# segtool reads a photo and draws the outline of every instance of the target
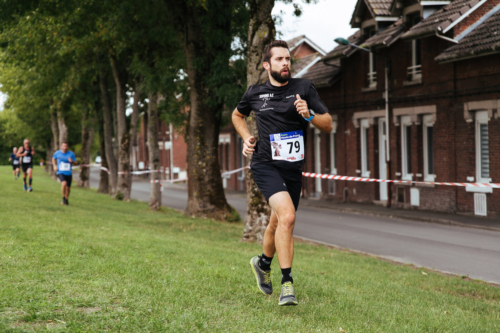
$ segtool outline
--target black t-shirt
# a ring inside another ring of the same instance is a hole
[[[299,94],[301,99],[306,101],[309,109],[313,110],[317,114],[324,114],[328,112],[327,108],[320,98],[313,84],[309,80],[305,79],[291,78],[286,86],[278,87],[274,86],[268,81],[259,85],[251,85],[236,108],[243,115],[248,116],[252,110],[256,112],[259,137],[251,162],[266,162],[273,161],[270,136],[274,134],[284,133],[302,130],[305,144],[309,122],[304,119],[298,112],[294,103],[297,99],[295,95]],[[295,163],[303,164],[305,159],[304,155],[304,159]]]

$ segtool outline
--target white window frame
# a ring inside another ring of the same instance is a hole
[[[490,183],[492,179],[490,178],[483,178],[481,174],[482,165],[481,164],[481,142],[480,129],[480,125],[488,125],[489,119],[487,111],[477,111],[475,116],[476,120],[475,123],[476,153],[476,181],[479,183]]]
[[[416,40],[412,40],[412,66],[408,68],[408,73],[411,77],[411,81],[417,81],[422,79],[422,66],[421,64],[417,64],[417,45],[418,41]]]
[[[436,178],[436,174],[430,174],[428,169],[429,162],[428,139],[428,133],[427,129],[430,127],[434,128],[435,119],[435,115],[425,115],[422,117],[423,131],[423,151],[424,173],[424,181],[434,182]],[[435,150],[433,146],[433,161],[435,166]],[[432,143],[434,147],[434,134],[433,137],[433,141]],[[435,172],[435,167],[434,170]]]
[[[366,130],[370,131],[369,130],[369,120],[367,119],[361,119],[360,122],[360,126],[361,154],[361,177],[368,178],[370,177],[369,162],[369,147],[367,147],[367,139],[366,134],[367,136]]]
[[[369,88],[373,88],[377,87],[377,73],[375,61],[375,57],[373,53],[371,51],[369,54],[369,71],[367,75],[368,77],[368,86]]]
[[[333,129],[330,134],[330,174],[337,175],[337,170],[336,165],[337,167],[336,150],[336,134],[337,122],[333,120],[332,125]]]
[[[412,123],[410,116],[401,116],[401,139],[402,165],[401,163],[402,169],[402,180],[406,180],[411,181],[413,180],[413,173],[408,173],[408,167],[407,162],[408,158],[407,143],[407,138],[406,133],[407,129],[411,129]]]

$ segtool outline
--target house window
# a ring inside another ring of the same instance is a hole
[[[369,124],[368,119],[362,119],[360,123],[361,141],[361,176],[368,178],[370,177],[369,164]]]
[[[408,81],[414,81],[421,80],[422,76],[421,56],[420,39],[412,40],[411,45],[412,50],[411,55],[411,65],[407,71]],[[411,27],[417,24],[421,21],[420,12],[407,15],[406,21],[408,26]]]
[[[434,137],[433,133],[434,119],[434,115],[423,115],[423,141],[424,177],[424,181],[435,181],[434,160]]]
[[[476,114],[476,124],[475,128],[476,136],[476,176],[477,182],[482,183],[491,183],[489,161],[490,163],[489,152],[488,114],[487,111],[477,111]]]
[[[376,59],[374,54],[370,52],[368,56],[368,66],[367,81],[368,87],[373,88],[377,87],[377,78],[376,63]],[[375,28],[374,27],[370,27],[365,29],[365,35],[367,39],[370,38],[376,34]]]
[[[410,117],[411,116],[402,116],[401,119],[401,137],[402,159],[402,179],[411,181],[413,176],[412,172],[411,163],[411,127],[412,123]]]
[[[330,173],[335,175],[337,174],[336,161],[336,135],[335,131],[332,131],[330,134]],[[334,127],[335,129],[335,124]]]
[[[331,133],[330,134],[330,173],[334,175],[338,174],[337,173],[336,162],[336,123],[335,120],[332,124],[333,129]],[[335,180],[329,180],[328,183],[328,192],[330,195],[334,195],[336,186],[335,185]]]

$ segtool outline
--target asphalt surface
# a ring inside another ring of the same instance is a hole
[[[493,283],[500,284],[500,232],[397,219],[385,218],[338,212],[327,209],[303,207],[299,207],[294,235],[301,238],[339,247],[372,254],[402,263],[412,264],[458,275],[463,275]],[[181,210],[185,210],[187,203],[187,192],[184,185],[167,185],[162,194],[162,205]],[[135,181],[132,187],[132,198],[144,201],[149,201],[150,184],[143,181]],[[244,218],[246,207],[245,195],[241,193],[225,193],[228,201]],[[99,174],[97,170],[91,172],[91,187],[97,187]]]

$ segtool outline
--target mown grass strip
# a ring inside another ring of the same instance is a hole
[[[177,211],[165,209],[161,212],[151,212],[145,203],[115,201],[92,190],[73,188],[68,208],[60,205],[59,185],[36,167],[33,193],[22,191],[22,180],[14,181],[9,168],[0,167],[0,270],[2,277],[0,288],[0,332],[60,331],[65,332],[184,332],[189,331],[238,332],[340,332],[349,332],[500,332],[500,289],[483,283],[467,281],[434,273],[397,265],[365,256],[300,242],[296,244],[294,276],[299,306],[284,308],[277,307],[279,291],[268,297],[258,291],[248,264],[250,258],[261,251],[259,245],[240,243],[242,224],[221,223],[210,220],[187,218]],[[273,263],[273,281],[277,289],[280,280],[278,262]]]

